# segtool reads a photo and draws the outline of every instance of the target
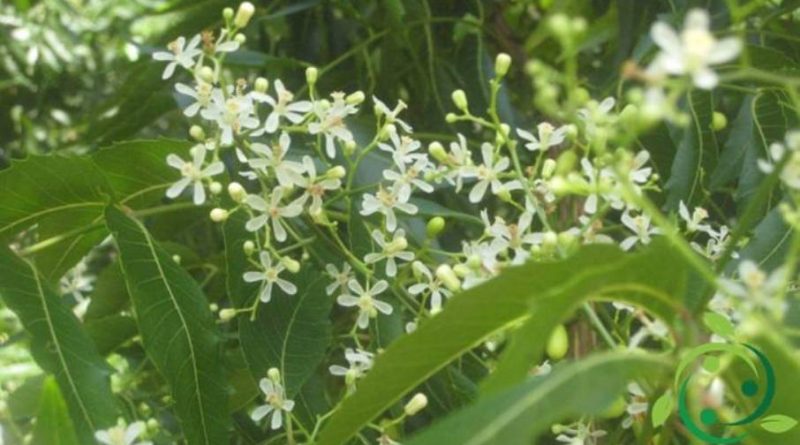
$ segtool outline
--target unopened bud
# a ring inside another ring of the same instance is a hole
[[[226,210],[221,208],[215,208],[211,210],[210,215],[211,220],[218,223],[225,221],[228,217],[230,213]]]
[[[335,166],[331,168],[326,172],[326,176],[333,179],[339,179],[343,178],[346,174],[346,169],[342,166]]]
[[[254,14],[255,8],[253,4],[249,2],[244,2],[240,4],[234,19],[234,25],[238,28],[245,28]]]
[[[552,231],[548,231],[543,234],[542,243],[543,247],[548,250],[555,248],[558,242],[558,237],[556,233]]]
[[[447,158],[447,154],[442,144],[436,141],[429,143],[428,150],[430,155],[435,159],[440,162],[444,162]]]
[[[209,185],[209,189],[212,194],[217,195],[222,192],[223,188],[222,184],[216,181],[214,181]]]
[[[252,240],[248,240],[243,243],[243,250],[245,254],[249,256],[253,254],[255,252],[255,248],[256,248],[255,244]]]
[[[281,262],[286,268],[289,272],[293,273],[297,273],[300,269],[300,263],[297,261],[291,258],[291,257],[286,256],[281,258]]]
[[[438,216],[429,220],[426,227],[426,232],[427,236],[432,238],[437,236],[440,232],[441,233],[445,226],[445,221],[443,217]]]
[[[232,19],[234,15],[234,12],[232,8],[228,7],[227,7],[225,8],[224,8],[222,13],[223,17],[226,21],[228,21]]]
[[[495,62],[495,72],[497,77],[500,78],[504,77],[507,74],[512,61],[511,57],[505,53],[501,53],[497,55]]]
[[[344,152],[347,156],[352,155],[355,151],[357,147],[357,143],[353,140],[349,140],[345,143],[344,148]]]
[[[415,415],[427,406],[428,402],[427,397],[422,393],[417,393],[407,402],[404,408],[405,415],[411,416]]]
[[[202,66],[197,73],[199,78],[203,81],[207,83],[212,84],[215,82],[216,78],[214,70],[210,67],[206,66]]]
[[[542,177],[546,179],[551,178],[556,169],[557,164],[555,160],[549,158],[544,161],[542,168]]]
[[[468,276],[472,273],[472,271],[469,266],[468,266],[464,264],[455,264],[457,265],[453,266],[453,270],[458,277],[463,278],[467,277]]]
[[[219,317],[222,322],[227,322],[231,320],[235,317],[237,313],[235,309],[230,308],[226,308],[219,311]]]
[[[365,100],[365,95],[362,90],[361,92],[360,90],[353,93],[352,93],[346,97],[346,102],[349,104],[353,105],[357,105],[361,103]]]
[[[277,368],[273,367],[268,370],[267,374],[270,379],[274,382],[276,383],[280,383],[280,372]]]
[[[306,80],[309,85],[313,85],[317,82],[318,78],[318,70],[317,68],[312,66],[313,67],[308,67],[305,72]]]
[[[246,37],[245,35],[241,33],[237,33],[234,37],[234,39],[232,39],[240,45],[244,45],[246,41]]]
[[[445,285],[449,290],[454,291],[458,291],[461,287],[461,283],[453,270],[448,264],[443,264],[438,267],[436,271],[436,275]]]
[[[247,192],[241,184],[237,182],[231,182],[228,186],[228,191],[229,195],[234,202],[240,203],[244,201],[247,195]]]
[[[177,254],[176,254],[172,256],[172,260],[177,264],[181,264],[181,256]]]
[[[159,429],[159,425],[157,420],[153,418],[151,418],[146,421],[146,425],[147,429],[151,431],[155,431]]]
[[[476,254],[473,254],[468,257],[466,263],[468,267],[474,270],[476,270],[480,268],[482,263],[480,256]]]
[[[269,84],[269,80],[263,77],[259,77],[255,80],[254,89],[254,90],[260,93],[264,93],[268,90]]]
[[[192,125],[189,132],[190,136],[197,141],[201,141],[205,140],[205,136],[206,136],[204,131],[203,128],[197,125]]]
[[[460,89],[456,89],[458,90],[453,91],[451,97],[453,102],[458,109],[467,113],[468,109],[468,103],[466,95],[464,91]]]
[[[714,131],[721,131],[727,127],[727,117],[723,113],[715,111],[712,116],[712,122],[711,126]]]

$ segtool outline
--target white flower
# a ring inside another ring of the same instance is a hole
[[[323,197],[326,191],[330,191],[340,189],[342,184],[340,179],[322,177],[318,179],[315,165],[311,157],[304,156],[302,165],[306,176],[301,176],[297,184],[301,188],[305,189],[303,197],[311,197],[311,203],[309,207],[309,214],[316,215],[322,211]]]
[[[324,102],[315,103],[314,112],[319,120],[318,122],[311,122],[308,126],[309,133],[313,135],[318,134],[324,134],[326,143],[326,155],[331,158],[335,158],[336,153],[334,141],[337,139],[345,143],[350,143],[354,141],[353,135],[344,123],[344,119],[349,115],[358,111],[355,106],[347,104],[342,93],[332,93],[331,95],[334,100],[332,106]]]
[[[388,284],[384,279],[377,282],[371,287],[364,288],[354,279],[348,283],[349,288],[353,291],[354,295],[344,294],[337,297],[337,303],[342,306],[347,307],[352,307],[357,306],[359,309],[359,315],[357,321],[357,326],[362,329],[367,329],[370,318],[376,318],[378,311],[389,316],[393,311],[393,307],[389,304],[380,300],[375,299],[374,297],[388,289]]]
[[[272,413],[270,424],[271,429],[275,430],[280,428],[283,422],[283,412],[290,413],[293,409],[295,404],[293,400],[287,400],[283,386],[267,378],[262,378],[259,383],[259,387],[264,394],[266,404],[258,407],[251,413],[251,418],[257,423],[266,416]]]
[[[397,131],[390,131],[389,134],[392,145],[385,143],[378,143],[379,149],[390,153],[394,162],[398,167],[403,168],[408,163],[412,163],[420,159],[426,158],[426,154],[416,153],[421,146],[420,142],[407,136],[399,136]]]
[[[87,273],[88,267],[86,261],[83,260],[78,263],[62,277],[59,283],[61,294],[66,295],[72,295],[76,300],[81,301],[85,300],[85,295],[93,290],[94,286],[95,277]]]
[[[429,291],[430,295],[430,302],[431,312],[438,312],[442,306],[443,297],[448,298],[453,294],[446,289],[438,278],[433,275],[429,268],[419,261],[415,261],[412,265],[415,271],[422,275],[426,281],[413,284],[408,288],[408,292],[412,295],[417,296]]]
[[[176,83],[175,88],[178,92],[194,99],[194,102],[192,103],[184,109],[184,114],[188,117],[192,117],[196,115],[201,108],[205,108],[209,106],[211,102],[211,96],[213,89],[213,85],[199,80],[195,88],[194,88],[182,83]]]
[[[669,335],[669,328],[661,321],[657,319],[652,320],[643,314],[637,313],[637,317],[641,324],[641,326],[629,339],[628,348],[633,349],[638,348],[647,338],[651,338],[659,340],[664,339]],[[628,310],[633,311],[633,307],[626,307],[622,303],[618,306]]]
[[[368,264],[376,263],[385,259],[386,261],[386,267],[385,271],[387,276],[394,277],[397,272],[397,268],[396,259],[407,261],[413,261],[414,255],[412,252],[404,250],[408,245],[403,229],[399,229],[394,234],[392,239],[387,242],[380,230],[375,230],[371,233],[372,237],[382,250],[378,253],[369,253],[364,257],[364,261]]]
[[[630,163],[627,167],[629,168],[629,178],[633,183],[640,184],[646,183],[649,179],[653,168],[645,166],[650,158],[649,152],[645,150],[641,150],[631,159]]]
[[[259,126],[259,120],[253,115],[255,109],[252,101],[249,96],[233,95],[229,94],[227,99],[221,89],[214,89],[211,93],[211,101],[207,108],[201,110],[201,116],[208,120],[215,121],[222,131],[220,143],[224,146],[232,145],[234,134],[238,134],[244,129],[253,129]]]
[[[476,203],[482,200],[487,189],[490,185],[492,193],[497,194],[502,190],[503,185],[498,176],[507,169],[510,163],[508,157],[501,157],[495,164],[494,149],[492,145],[488,143],[484,143],[481,148],[483,164],[477,166],[474,171],[467,173],[471,176],[476,176],[478,180],[470,192],[469,197],[470,202]]]
[[[517,224],[507,224],[503,218],[495,217],[494,223],[490,224],[487,211],[483,210],[481,213],[481,217],[486,227],[485,233],[493,238],[492,245],[496,251],[503,251],[509,248],[513,249],[515,253],[515,260],[518,256],[521,261],[527,258],[529,254],[529,246],[542,243],[542,233],[529,233],[532,222],[533,213],[527,211],[521,214]]]
[[[293,295],[297,293],[297,287],[290,282],[279,277],[279,274],[285,270],[285,266],[279,262],[277,265],[273,266],[271,256],[267,251],[261,251],[259,256],[260,262],[263,267],[263,271],[253,271],[245,272],[243,276],[245,282],[251,283],[263,281],[260,293],[260,300],[266,303],[271,300],[273,284],[277,284],[286,294]]]
[[[341,271],[336,268],[333,264],[327,264],[325,267],[326,272],[334,281],[326,287],[326,295],[332,295],[337,289],[344,294],[348,294],[349,292],[347,285],[354,276],[351,266],[347,263],[343,263]]]
[[[137,439],[145,430],[145,423],[141,421],[134,422],[127,426],[121,419],[117,425],[108,429],[95,432],[95,438],[104,445],[152,445],[151,441],[137,441]]]
[[[253,195],[249,195],[245,201],[248,206],[257,211],[262,212],[261,215],[251,218],[246,224],[246,230],[253,232],[258,230],[266,224],[268,220],[271,221],[273,234],[275,235],[275,239],[280,242],[285,241],[287,237],[286,231],[282,224],[282,218],[292,218],[301,214],[303,209],[303,201],[296,200],[284,206],[280,206],[283,193],[283,188],[279,187],[275,187],[272,192],[269,204],[261,196]]]
[[[763,172],[768,174],[773,172],[777,165],[782,162],[788,151],[788,159],[780,172],[780,177],[783,183],[787,186],[794,189],[800,189],[800,151],[790,143],[788,144],[790,148],[789,151],[786,146],[780,143],[772,143],[769,148],[769,160],[758,159],[758,166]],[[796,138],[800,137],[800,132],[794,131],[786,135],[787,143]]]
[[[640,386],[636,383],[632,382],[627,387],[630,397],[630,399],[626,406],[626,416],[622,423],[623,428],[627,429],[630,428],[635,420],[643,420],[647,413],[649,406],[646,395]]]
[[[345,377],[349,384],[350,383],[364,376],[365,372],[372,368],[373,360],[373,354],[369,352],[358,349],[354,350],[348,347],[345,351],[345,358],[348,363],[348,368],[340,365],[332,365],[329,367],[329,371],[332,375]]]
[[[375,111],[378,116],[383,115],[386,119],[386,124],[399,124],[403,130],[408,133],[412,132],[412,127],[406,122],[397,117],[401,111],[402,111],[408,107],[402,100],[398,100],[398,103],[393,110],[391,109],[376,97],[372,96],[375,107]]]
[[[157,52],[152,55],[154,59],[160,61],[166,61],[170,62],[166,67],[161,78],[166,79],[172,76],[177,65],[181,65],[184,69],[191,69],[195,64],[195,58],[203,52],[198,47],[201,40],[201,35],[196,35],[189,41],[188,45],[185,45],[186,41],[184,37],[179,37],[174,41],[168,44],[169,52],[163,51]]]
[[[203,182],[224,171],[224,164],[220,161],[216,161],[203,168],[206,152],[205,148],[201,144],[191,148],[192,162],[186,162],[176,155],[172,154],[168,155],[167,160],[168,165],[179,170],[184,177],[169,187],[165,195],[172,199],[177,197],[191,184],[193,184],[193,200],[196,205],[200,205],[205,202],[206,196]]]
[[[622,241],[621,246],[624,250],[630,250],[638,241],[645,245],[650,243],[651,239],[651,235],[661,233],[661,229],[657,228],[651,227],[651,220],[649,216],[643,214],[632,217],[627,210],[622,215],[621,220],[624,225],[636,234],[628,237]]]
[[[285,159],[290,147],[291,139],[287,132],[282,132],[277,142],[271,146],[259,143],[255,143],[251,144],[252,151],[264,157],[248,159],[248,163],[252,168],[264,171],[268,167],[272,168],[279,183],[282,187],[291,187],[294,185],[300,185],[304,183],[302,176],[304,169],[302,164],[293,161],[289,161]]]
[[[375,195],[367,194],[363,194],[362,208],[360,212],[361,215],[367,216],[377,212],[383,214],[386,219],[386,227],[388,231],[393,232],[397,226],[397,220],[394,209],[397,209],[412,215],[417,213],[418,209],[416,206],[407,202],[410,196],[404,196],[400,194],[396,187],[383,188],[381,185]]]
[[[653,62],[656,69],[660,69],[669,74],[678,75],[690,75],[698,88],[710,89],[717,85],[718,78],[715,72],[708,67],[735,59],[741,49],[741,43],[738,39],[733,37],[717,40],[709,30],[709,16],[706,11],[699,9],[691,9],[685,19],[684,28],[679,35],[673,28],[662,22],[655,23],[651,29],[651,36],[661,50]]]
[[[606,435],[605,430],[594,429],[588,424],[579,422],[574,425],[569,427],[564,427],[561,429],[562,433],[556,436],[556,441],[568,444],[569,445],[594,445],[598,443],[597,439]]]
[[[785,267],[778,268],[768,274],[760,269],[756,263],[750,260],[742,260],[738,266],[738,280],[724,278],[719,280],[719,287],[721,291],[739,298],[743,304],[743,308],[748,312],[763,309],[767,310],[771,315],[778,319],[783,317],[786,304],[782,299],[778,298],[786,282],[787,271]]]
[[[537,125],[538,138],[531,133],[525,130],[517,129],[517,134],[523,139],[529,142],[524,146],[531,151],[546,151],[551,147],[562,143],[565,139],[568,128],[567,126],[562,126],[555,130],[551,124],[544,122]]]
[[[276,99],[270,96],[259,92],[250,92],[251,96],[256,100],[260,102],[265,102],[272,106],[272,110],[266,120],[262,132],[256,132],[257,135],[263,132],[272,133],[276,131],[280,123],[280,118],[284,118],[294,124],[300,123],[313,106],[311,101],[302,101],[292,102],[295,96],[286,89],[280,79],[276,79],[274,83],[276,94]]]
[[[407,198],[412,193],[412,185],[427,193],[431,193],[434,189],[432,185],[424,181],[420,176],[424,177],[424,173],[429,169],[430,164],[427,158],[423,157],[418,159],[411,165],[407,166],[403,163],[397,165],[399,172],[392,170],[384,170],[383,176],[386,180],[393,181],[393,188],[397,189],[400,195]]]
[[[679,203],[679,215],[686,223],[687,230],[691,233],[698,231],[708,233],[711,231],[710,225],[701,223],[708,218],[708,213],[703,207],[696,207],[690,216],[688,208],[682,200]]]

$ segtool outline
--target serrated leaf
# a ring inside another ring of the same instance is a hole
[[[497,278],[456,295],[441,313],[409,335],[396,340],[376,360],[373,368],[359,384],[358,391],[346,399],[321,432],[320,445],[342,444],[373,418],[388,408],[404,395],[496,330],[525,318],[530,312],[530,305],[537,302],[558,303],[557,310],[536,312],[533,317],[542,322],[532,326],[531,331],[541,330],[540,339],[545,339],[554,326],[570,314],[570,309],[590,295],[619,286],[615,296],[640,304],[670,323],[681,304],[667,297],[673,291],[679,296],[684,283],[682,262],[663,244],[657,243],[645,252],[635,255],[625,254],[614,246],[588,245],[572,258],[554,263],[534,263],[507,269]],[[512,343],[523,349],[504,366],[503,374],[492,383],[492,391],[498,391],[518,384],[520,368],[524,377],[544,347],[543,340],[536,343],[537,336],[525,335],[526,346],[520,341]],[[623,289],[635,279],[634,286],[655,287],[652,292],[645,294],[626,294]]]
[[[796,426],[798,422],[793,418],[783,415],[777,414],[775,415],[771,415],[764,418],[760,421],[760,426],[766,431],[777,434],[787,432]]]
[[[673,412],[674,402],[671,391],[667,391],[653,403],[653,406],[651,412],[651,418],[652,426],[656,428],[664,424]]]
[[[197,283],[156,243],[141,223],[128,217],[115,207],[106,209],[106,222],[114,237],[145,350],[169,385],[175,402],[175,409],[188,444],[212,444],[226,443],[229,420],[227,397],[218,344],[218,334],[206,299]]]
[[[80,439],[87,443],[91,442],[94,431],[114,424],[118,411],[109,383],[109,368],[97,352],[91,340],[63,299],[47,287],[43,279],[30,262],[19,257],[4,246],[0,247],[0,294],[8,307],[15,312],[32,338],[32,350],[37,363],[45,370],[54,375],[63,393]]]
[[[567,418],[584,414],[596,414],[611,403],[619,392],[633,379],[663,376],[669,368],[669,363],[665,358],[636,353],[617,352],[598,354],[553,370],[551,374],[543,378],[536,378],[503,391],[480,399],[468,407],[446,418],[406,443],[410,445],[435,445],[448,443],[464,445],[529,445],[536,435],[546,430],[554,423]]]
[[[713,332],[725,338],[729,338],[735,335],[735,328],[731,322],[727,318],[720,314],[713,312],[705,312],[703,316],[704,324]]]
[[[44,382],[40,396],[38,413],[32,435],[32,444],[63,445],[79,445],[78,439],[67,411],[66,403],[54,378],[48,377]]]

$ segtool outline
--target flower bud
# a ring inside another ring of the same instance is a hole
[[[440,162],[444,162],[447,158],[447,154],[444,148],[440,142],[434,141],[429,144],[428,149],[430,155],[435,159]]]
[[[202,66],[197,73],[198,77],[204,82],[211,84],[215,83],[216,77],[215,73],[212,68],[207,66]]]
[[[358,377],[358,372],[354,369],[348,369],[345,374],[345,382],[347,386],[351,386],[355,384]]]
[[[428,222],[426,228],[426,232],[427,236],[432,238],[437,236],[438,234],[442,232],[445,226],[445,221],[443,217],[437,216],[438,217],[431,218]]]
[[[240,45],[244,45],[246,41],[246,37],[245,35],[241,33],[237,33],[234,37],[234,39],[232,39]]]
[[[511,202],[512,197],[510,192],[506,187],[502,187],[497,193],[498,198],[505,202]]]
[[[422,393],[417,393],[410,399],[404,407],[404,411],[407,416],[412,416],[419,412],[427,406],[428,402],[427,397]]]
[[[468,256],[466,264],[469,268],[474,270],[478,270],[481,266],[482,262],[480,256],[476,254],[475,254]]]
[[[357,144],[354,140],[350,140],[345,143],[344,148],[344,153],[349,156],[353,154],[357,148]]]
[[[472,271],[471,270],[467,265],[463,264],[455,264],[457,265],[453,266],[453,270],[458,277],[463,278],[464,278],[470,275]]]
[[[313,85],[317,82],[318,78],[318,70],[317,68],[312,66],[313,67],[308,67],[305,72],[306,80],[309,85]]]
[[[281,262],[286,268],[289,272],[293,273],[297,273],[300,269],[300,263],[297,261],[291,258],[291,257],[286,256],[281,258]]]
[[[223,188],[222,184],[216,181],[213,181],[209,186],[210,192],[215,195],[217,195],[221,192]]]
[[[235,309],[230,308],[226,308],[219,311],[219,317],[222,322],[227,322],[231,320],[235,317],[237,313]]]
[[[404,249],[408,247],[408,243],[406,237],[398,237],[390,242],[390,243],[386,245],[385,250],[390,253],[394,253],[403,251]]]
[[[211,220],[218,223],[223,222],[228,218],[229,214],[227,210],[220,208],[215,208],[211,210],[210,215]]]
[[[361,92],[360,90],[353,93],[352,93],[346,97],[346,102],[351,105],[357,105],[361,103],[365,100],[365,95],[362,90]]]
[[[542,176],[545,180],[551,178],[554,173],[556,169],[557,165],[556,161],[550,158],[549,158],[544,161],[542,168]]]
[[[228,186],[228,191],[229,195],[234,202],[240,203],[244,201],[247,195],[247,192],[241,184],[237,182],[231,182]]]
[[[458,291],[461,287],[461,283],[453,270],[450,266],[446,264],[441,264],[436,270],[436,275],[445,285],[449,290],[454,291]]]
[[[578,157],[573,150],[569,150],[562,153],[557,159],[556,172],[559,175],[564,175],[573,171],[575,167],[578,162]]]
[[[342,166],[335,166],[331,168],[326,172],[326,176],[333,179],[339,179],[343,178],[346,174],[346,169]]]
[[[451,95],[452,100],[455,106],[460,110],[466,112],[468,111],[468,103],[466,95],[464,91],[460,89],[456,89],[458,90],[453,91]]]
[[[723,113],[715,111],[712,116],[712,121],[711,126],[714,131],[721,131],[727,127],[727,117]]]
[[[507,74],[512,61],[510,56],[505,53],[499,53],[496,58],[495,63],[495,72],[497,77],[500,78],[504,77]]]
[[[227,21],[231,20],[234,16],[234,12],[232,8],[228,7],[225,7],[222,12],[223,18]]]
[[[563,325],[558,325],[553,331],[550,336],[547,343],[546,348],[547,355],[553,360],[560,360],[566,355],[569,345],[569,338],[566,329]]]
[[[176,254],[172,256],[172,259],[175,263],[180,265],[181,263],[181,256],[177,254]]]
[[[255,252],[255,248],[256,248],[255,244],[252,240],[248,240],[243,243],[243,250],[245,254],[249,256],[253,254]]]
[[[202,127],[201,127],[197,125],[192,125],[189,132],[190,136],[197,141],[203,141],[205,138],[205,133]]]
[[[445,117],[446,122],[449,123],[455,123],[457,120],[458,122],[458,117],[456,114],[452,113],[447,113]]]
[[[267,374],[270,380],[271,380],[276,383],[280,383],[280,372],[277,368],[273,367],[268,370]]]
[[[234,23],[235,27],[240,28],[245,28],[254,14],[255,8],[253,4],[249,2],[242,2],[237,11],[236,15],[234,19]]]
[[[260,93],[264,93],[268,90],[269,84],[269,80],[263,77],[259,77],[255,80],[254,89],[254,90]]]
[[[552,231],[548,231],[543,234],[542,243],[543,247],[549,250],[555,248],[558,242],[558,237],[556,233]]]

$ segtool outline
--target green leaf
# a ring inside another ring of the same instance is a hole
[[[94,342],[99,353],[105,356],[135,336],[138,332],[135,320],[129,316],[121,315],[112,315],[108,317],[85,321],[85,328]]]
[[[652,407],[651,416],[652,426],[656,428],[664,424],[673,412],[674,404],[672,393],[669,390],[656,400]]]
[[[79,442],[67,411],[67,407],[60,390],[54,378],[48,376],[43,383],[40,399],[39,410],[36,418],[36,422],[33,431],[33,444],[62,445],[78,445]]]
[[[409,335],[396,340],[376,359],[374,367],[359,384],[358,391],[346,399],[321,433],[320,443],[324,445],[342,444],[373,418],[379,415],[408,392],[495,331],[525,318],[530,312],[530,305],[540,309],[530,319],[542,320],[534,328],[544,332],[538,337],[527,335],[524,340],[534,347],[524,349],[507,367],[501,380],[495,381],[495,389],[519,382],[517,370],[527,375],[534,357],[541,353],[549,332],[569,314],[571,309],[584,300],[588,294],[600,294],[603,290],[614,291],[615,297],[641,304],[670,324],[680,304],[673,301],[666,295],[681,295],[685,280],[682,263],[664,244],[658,243],[641,254],[626,254],[613,246],[592,245],[586,247],[570,259],[554,263],[532,264],[507,269],[497,278],[456,295],[449,303],[444,311]],[[651,283],[654,288],[646,294],[626,292],[626,287],[650,289]],[[556,310],[551,313],[546,310],[548,303]]]
[[[228,415],[226,387],[219,351],[219,338],[207,301],[198,285],[153,239],[141,223],[128,217],[115,207],[109,207],[106,211],[107,224],[115,239],[120,255],[120,260],[132,301],[135,315],[146,351],[171,388],[177,415],[181,421],[184,434],[189,444],[218,444],[227,442]]]
[[[331,329],[329,316],[334,299],[325,293],[326,280],[323,275],[309,262],[297,275],[290,278],[298,288],[296,295],[288,295],[278,287],[273,288],[273,296],[269,303],[258,303],[255,321],[245,314],[239,319],[240,344],[255,380],[265,377],[269,368],[276,366],[282,373],[288,398],[297,394],[324,357],[331,339]],[[241,211],[228,219],[224,229],[226,248],[228,290],[238,308],[250,307],[257,297],[259,286],[245,283],[242,277],[245,271],[254,269],[244,254],[243,242],[251,236],[244,228],[245,214]]]
[[[796,426],[798,422],[793,418],[783,415],[777,414],[775,415],[771,415],[766,417],[761,420],[760,425],[766,431],[777,434],[787,432]]]
[[[739,261],[729,263],[726,269],[728,273],[732,272],[740,260],[750,259],[766,270],[772,270],[780,265],[788,251],[791,243],[791,237],[794,232],[790,226],[786,224],[778,208],[773,208],[761,222],[755,227],[752,237],[741,251]]]
[[[114,424],[118,411],[109,383],[109,368],[95,349],[94,345],[70,309],[58,295],[48,288],[31,263],[19,257],[4,246],[0,246],[0,294],[9,308],[15,312],[31,335],[34,358],[43,369],[54,375],[63,393],[80,439],[85,442],[90,443],[94,431]]]
[[[671,366],[666,358],[637,353],[615,352],[598,354],[553,370],[552,374],[542,378],[535,378],[499,393],[482,398],[470,406],[446,418],[406,443],[410,445],[435,445],[448,443],[464,445],[529,445],[536,435],[546,430],[555,422],[584,414],[597,414],[610,404],[632,379],[662,377]]]
[[[130,300],[122,271],[119,262],[115,261],[102,270],[97,277],[94,288],[91,294],[91,299],[84,318],[87,321],[103,318],[115,314],[119,312],[130,304]]]
[[[704,324],[713,332],[725,338],[729,338],[735,335],[735,329],[732,323],[727,318],[720,314],[713,312],[706,312],[703,316]]]

